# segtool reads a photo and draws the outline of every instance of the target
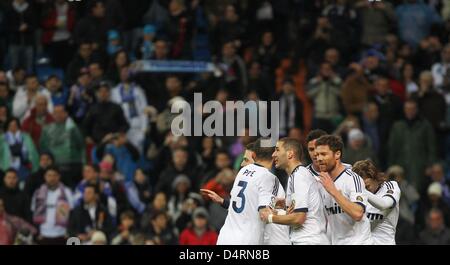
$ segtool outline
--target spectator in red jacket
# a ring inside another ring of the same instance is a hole
[[[184,229],[180,236],[179,240],[181,245],[216,245],[217,240],[218,236],[217,232],[208,226],[208,221],[209,215],[206,209],[200,207],[194,210],[193,216],[192,223],[188,228]]]
[[[38,148],[39,144],[39,140],[41,135],[42,128],[46,125],[50,124],[54,121],[53,117],[48,111],[47,104],[48,106],[48,100],[45,96],[39,95],[36,99],[36,106],[29,111],[24,120],[22,124],[22,130],[30,134],[34,143]]]
[[[41,23],[43,29],[42,42],[44,45],[45,49],[53,60],[52,64],[56,67],[65,69],[73,54],[69,53],[72,49],[70,42],[75,22],[75,11],[71,5],[65,0],[55,0],[54,2],[50,2],[46,8]]]

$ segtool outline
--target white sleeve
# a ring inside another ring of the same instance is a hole
[[[267,206],[271,206],[273,198],[275,198],[276,194],[278,193],[279,183],[277,177],[271,174],[265,174],[256,180],[256,182],[258,190],[258,210]]]
[[[293,191],[292,198],[295,202],[294,212],[308,212],[309,205],[308,201],[309,194],[309,190],[311,186],[311,182],[310,184],[307,179],[310,176],[306,176],[304,171],[300,171],[294,176],[293,181]]]
[[[387,198],[389,198],[394,201],[394,204],[390,207],[393,208],[399,202],[401,195],[401,191],[397,182],[395,181],[388,181],[390,182],[385,182],[386,187],[386,191],[382,196],[382,197]]]
[[[391,208],[395,206],[395,201],[394,201],[390,198],[386,196],[383,196],[381,197],[374,194],[369,191],[366,191],[366,195],[367,193],[369,203],[379,210],[385,210]]]
[[[351,178],[348,178],[347,186],[346,186],[350,201],[359,204],[364,208],[364,212],[365,212],[367,204],[367,196],[366,191],[363,180],[360,176],[355,173],[351,172]]]

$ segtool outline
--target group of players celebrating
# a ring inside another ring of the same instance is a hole
[[[275,147],[262,147],[262,138],[246,146],[242,167],[235,179],[229,199],[220,197],[209,189],[200,191],[229,211],[218,238],[217,245],[324,245],[375,244],[380,245],[395,244],[395,235],[399,212],[399,201],[401,192],[398,185],[395,181],[385,179],[385,175],[377,170],[371,160],[358,161],[353,166],[342,162],[343,143],[340,137],[328,134],[321,130],[313,130],[306,137],[308,153],[312,162],[309,166],[303,165],[303,145],[295,139],[285,138],[278,140]],[[286,192],[276,176],[271,171],[273,166],[286,172],[289,176]]]

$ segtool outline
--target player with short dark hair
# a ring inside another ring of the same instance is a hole
[[[317,139],[315,152],[320,172],[319,180],[326,191],[323,195],[323,201],[328,217],[328,231],[332,244],[344,245],[353,244],[373,244],[370,228],[370,223],[365,214],[367,203],[366,192],[362,178],[351,170],[346,168],[341,161],[343,147],[343,143],[341,137],[330,135],[326,135]]]
[[[291,138],[283,138],[277,142],[273,156],[276,169],[277,168],[285,170],[289,177],[287,191],[286,204],[293,210],[286,215],[279,215],[268,208],[261,214],[261,218],[266,221],[290,226],[290,239],[293,245],[307,245],[330,244],[326,234],[326,218],[323,209],[323,204],[320,190],[321,186],[307,168],[303,166],[301,162],[303,155],[302,146],[300,142]]]

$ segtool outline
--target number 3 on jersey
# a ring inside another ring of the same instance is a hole
[[[245,203],[246,201],[244,192],[247,186],[248,182],[244,181],[239,181],[238,186],[242,188],[241,189],[238,194],[237,197],[241,198],[241,204],[239,208],[238,209],[236,201],[233,201],[232,206],[233,210],[237,213],[241,213],[244,209],[245,207]]]

